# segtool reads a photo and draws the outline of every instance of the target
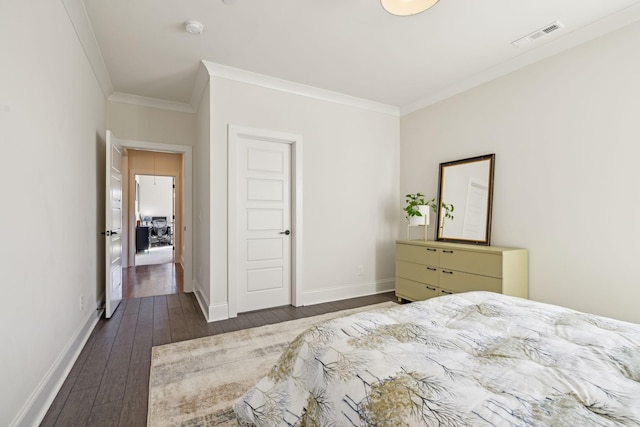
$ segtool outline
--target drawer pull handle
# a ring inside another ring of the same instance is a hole
[[[427,270],[435,271],[438,269],[431,267],[426,267]]]
[[[443,273],[448,274],[452,274],[450,275],[455,274],[451,271],[442,270]]]
[[[432,291],[436,291],[436,288],[428,286],[424,286],[427,287],[425,288]]]
[[[452,250],[443,250],[443,253],[449,253],[451,254],[455,252]]]
[[[435,251],[437,250],[433,248],[428,248],[425,250],[430,251],[436,252]]]
[[[441,289],[441,293],[450,295],[454,293],[453,292],[442,290]]]

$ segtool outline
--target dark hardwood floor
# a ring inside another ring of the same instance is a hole
[[[174,294],[183,292],[183,272],[182,265],[178,263],[164,263],[166,264],[148,265],[143,265],[134,267],[130,267],[123,270],[123,298],[135,298],[160,295]]]
[[[154,346],[290,320],[388,301],[395,301],[394,293],[390,292],[382,294],[296,308],[287,306],[241,314],[236,318],[210,323],[206,322],[193,295],[181,293],[150,297],[124,299],[111,319],[100,319],[40,426],[146,426],[151,350]]]

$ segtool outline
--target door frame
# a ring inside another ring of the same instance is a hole
[[[184,169],[183,172],[183,197],[181,209],[183,213],[182,232],[183,245],[182,258],[184,274],[184,280],[183,285],[184,292],[194,292],[193,273],[193,223],[192,219],[193,199],[193,184],[192,180],[193,168],[193,162],[192,147],[188,146],[129,139],[119,139],[122,148],[126,148],[147,151],[174,153],[179,153],[183,154]],[[126,176],[129,177],[128,171]]]
[[[268,142],[285,143],[291,145],[291,240],[291,300],[293,306],[302,306],[303,272],[302,263],[303,233],[302,220],[303,216],[302,177],[302,135],[300,135],[228,124],[228,180],[227,214],[228,238],[227,242],[228,314],[229,318],[237,317],[237,285],[236,272],[237,262],[236,258],[237,240],[236,204],[237,174],[236,164],[238,143],[239,138]]]

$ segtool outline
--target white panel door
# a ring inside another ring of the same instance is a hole
[[[238,312],[243,312],[271,307],[291,304],[291,144],[247,139],[240,137],[238,141],[236,170],[237,188],[236,200],[237,250],[236,276],[238,284]]]
[[[121,149],[116,139],[111,132],[107,130],[106,135],[106,181],[105,232],[105,241],[106,269],[105,280],[106,284],[105,295],[105,315],[108,319],[112,316],[122,299],[122,156]]]

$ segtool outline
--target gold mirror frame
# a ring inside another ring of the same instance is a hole
[[[437,240],[452,242],[482,245],[490,245],[491,223],[495,154],[490,154],[449,162],[440,163],[437,224]],[[453,206],[453,210],[447,209]]]

